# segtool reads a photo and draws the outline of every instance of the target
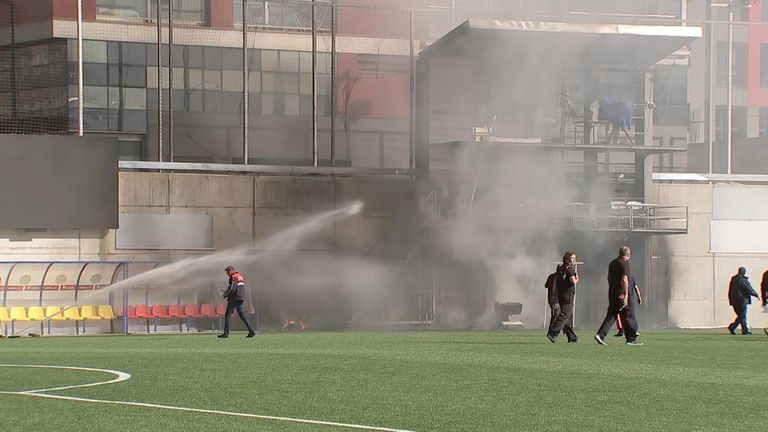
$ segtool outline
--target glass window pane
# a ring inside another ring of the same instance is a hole
[[[147,12],[146,8],[147,4],[146,0],[96,0],[96,12],[98,17],[107,17],[117,19],[138,19],[147,17]]]
[[[280,70],[286,72],[299,72],[299,53],[292,51],[282,51],[280,54]]]
[[[118,131],[119,129],[119,115],[118,117],[119,111],[117,110],[109,110],[108,113],[108,127],[110,131]]]
[[[116,87],[108,87],[108,95],[109,109],[113,110],[120,108],[121,101],[120,88]]]
[[[255,70],[253,71],[261,70],[261,51],[257,49],[249,49],[248,56],[248,66],[249,70]]]
[[[329,75],[318,75],[317,80],[318,80],[317,85],[317,93],[320,95],[329,95],[331,88],[331,79]]]
[[[282,74],[281,79],[282,77],[282,87],[281,91],[285,93],[294,94],[299,94],[299,79],[297,74]]]
[[[199,69],[189,69],[188,73],[189,77],[189,89],[201,90],[203,87],[203,71]]]
[[[274,107],[274,94],[262,94],[262,98],[261,111],[263,115],[274,115],[275,112]]]
[[[284,109],[285,115],[292,116],[299,116],[299,95],[285,95]]]
[[[113,86],[120,86],[120,70],[118,65],[108,65],[108,85]]]
[[[196,68],[203,68],[203,52],[202,47],[190,46],[187,49],[189,67]]]
[[[107,42],[107,59],[108,63],[116,65],[121,63],[120,54],[120,46],[119,42],[109,41],[111,42]]]
[[[141,66],[124,66],[122,70],[123,85],[131,87],[146,87],[146,71],[145,67]]]
[[[278,55],[278,51],[266,50],[261,50],[261,70],[266,71],[279,71]]]
[[[147,88],[158,88],[158,74],[156,66],[147,66],[146,78],[147,82]]]
[[[300,74],[300,88],[299,93],[303,95],[312,95],[312,74]]]
[[[187,109],[191,112],[202,112],[203,108],[203,95],[202,91],[187,91],[188,102],[189,108]]]
[[[83,86],[83,104],[85,108],[101,108],[106,109],[108,106],[108,101],[107,88],[105,87]]]
[[[122,92],[123,100],[123,107],[126,109],[131,109],[142,110],[146,109],[146,90],[144,89],[123,88],[123,94]]]
[[[122,64],[147,65],[147,49],[144,44],[138,43],[131,43],[123,42],[121,45]],[[153,45],[152,48],[156,48]],[[167,64],[167,61],[163,62]]]
[[[278,87],[279,75],[274,73],[268,73],[264,72],[266,73],[262,73],[262,90],[265,92],[278,92]]]
[[[147,115],[146,111],[130,110],[123,110],[123,126],[122,130],[129,132],[146,132],[147,128]]]
[[[260,92],[261,90],[261,73],[259,72],[249,72],[249,90],[252,92]]]
[[[84,109],[83,112],[84,122],[84,126],[87,130],[96,131],[109,131],[108,112],[106,109]]]
[[[107,44],[103,41],[95,41],[83,40],[83,62],[102,63],[107,63]],[[77,58],[77,45],[75,41],[75,62]]]
[[[174,45],[172,48],[172,57],[170,63],[175,67],[184,67],[184,51],[185,47],[180,45]],[[168,64],[168,61],[163,62]]]
[[[300,52],[300,72],[312,73],[312,56],[311,52]]]
[[[67,39],[67,61],[72,62],[77,62],[78,52],[77,39]],[[6,63],[10,65],[10,62]]]
[[[222,85],[221,81],[222,73],[220,70],[204,70],[204,89],[209,90],[222,90]]]
[[[217,69],[221,70],[223,62],[222,55],[222,49],[215,47],[204,47],[205,67],[207,69]]]
[[[107,73],[107,68],[106,64],[97,64],[87,63],[83,65],[83,83],[87,85],[98,85],[105,86],[108,84]]]
[[[308,116],[312,115],[313,99],[311,95],[301,95],[300,98],[300,114],[304,116]]]
[[[223,92],[221,95],[221,112],[226,113],[235,113],[242,112],[241,108],[242,106],[242,92]]]
[[[242,84],[243,76],[242,72],[238,71],[223,71],[223,90],[228,91],[234,92],[238,92],[242,91]]]
[[[184,77],[184,69],[179,67],[174,67],[173,70],[173,80],[174,78],[173,87],[175,89],[183,89],[185,88]]]
[[[221,99],[221,93],[216,91],[204,91],[204,111],[211,113],[217,113],[221,111],[220,107]]]
[[[242,49],[224,48],[223,51],[223,60],[222,64],[224,69],[237,70],[242,70]]]

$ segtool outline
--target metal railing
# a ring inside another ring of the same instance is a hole
[[[615,202],[609,205],[570,203],[558,207],[555,226],[565,230],[585,230],[625,232],[638,232],[664,234],[686,234],[688,230],[688,206],[662,206],[654,204]]]

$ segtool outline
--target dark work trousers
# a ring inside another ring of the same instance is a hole
[[[742,305],[732,305],[733,309],[737,316],[734,322],[729,325],[729,329],[734,330],[740,326],[741,326],[741,331],[743,334],[749,332],[747,321],[747,303]]]
[[[627,307],[628,311],[627,313],[630,317],[634,321],[636,325],[635,330],[638,331],[639,329],[639,324],[637,321],[637,309],[638,304],[635,296],[632,296],[629,303]],[[619,330],[623,330],[623,322],[620,315],[617,315],[617,326]]]
[[[553,335],[558,335],[562,331],[566,334],[569,340],[576,340],[577,336],[573,330],[573,315],[574,307],[575,287],[569,287],[564,290],[558,290],[558,294],[559,312],[556,318],[550,321],[549,333]]]
[[[551,315],[549,325],[550,326],[555,322],[560,312],[560,308],[559,303],[555,302],[556,303],[549,303],[549,306],[551,310]]]
[[[230,330],[231,322],[231,317],[235,309],[236,309],[241,319],[245,324],[249,332],[253,332],[253,329],[246,317],[242,307],[244,301],[241,300],[237,301],[228,302],[225,314],[224,334],[229,334]]]
[[[621,310],[618,310],[623,306],[623,302],[617,298],[610,300],[605,319],[596,333],[604,340],[613,325],[616,322],[617,316],[621,319],[623,325],[624,335],[627,341],[634,341],[637,337],[637,323],[635,319],[632,306],[629,305]]]

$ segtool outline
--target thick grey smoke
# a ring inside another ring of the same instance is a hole
[[[579,153],[551,147],[524,144],[540,140],[545,145],[560,142],[564,94],[568,93],[569,103],[580,114],[584,107],[584,83],[578,70],[567,70],[568,63],[577,64],[582,53],[564,50],[546,38],[528,38],[520,31],[516,43],[490,37],[486,46],[474,45],[467,50],[473,54],[459,60],[469,63],[467,76],[474,80],[471,100],[457,98],[452,102],[476,125],[492,125],[491,138],[467,143],[454,153],[450,177],[442,180],[444,194],[451,198],[450,208],[443,212],[449,228],[443,230],[437,245],[442,252],[466,268],[471,276],[444,284],[445,290],[454,291],[452,301],[444,303],[446,325],[486,327],[499,321],[493,314],[493,302],[523,302],[522,322],[529,327],[540,327],[545,321],[545,280],[565,251],[600,247],[598,235],[590,239],[588,245],[558,226],[582,203],[580,209],[585,214],[594,214],[594,204],[607,204],[612,193],[606,179],[589,182],[580,179],[584,161]],[[565,132],[571,144],[581,138],[571,122]],[[493,141],[493,137],[519,140],[514,142]],[[439,73],[440,66],[433,64],[433,72]]]

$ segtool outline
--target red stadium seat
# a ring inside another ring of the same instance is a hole
[[[226,304],[219,304],[216,309],[216,316],[221,317],[222,317],[225,315],[226,309]]]
[[[137,305],[135,310],[136,316],[137,318],[142,319],[152,319],[153,317],[148,305],[144,304],[140,304],[142,305]]]
[[[130,320],[134,319],[138,319],[138,317],[136,314],[134,306],[129,304],[127,309],[128,311],[128,319]],[[117,314],[115,314],[119,317],[123,317],[123,313],[124,313],[122,304],[117,309]]]
[[[170,304],[168,310],[168,315],[173,318],[187,318],[187,316],[181,305],[177,304]]]
[[[168,308],[168,315],[172,318],[179,318],[179,332],[182,333],[182,319],[186,318],[187,326],[187,331],[189,331],[190,324],[189,317],[185,313],[181,305],[179,304],[171,304]]]
[[[187,318],[199,318],[204,316],[199,312],[196,304],[187,304],[185,305],[184,306],[183,312]]]
[[[202,304],[200,307],[200,313],[202,317],[211,318],[215,318],[219,316],[217,314],[216,316],[216,311],[212,304]]]
[[[167,319],[172,318],[168,313],[166,308],[165,305],[161,304],[153,304],[152,307],[151,311],[152,313],[152,317],[160,319]]]

